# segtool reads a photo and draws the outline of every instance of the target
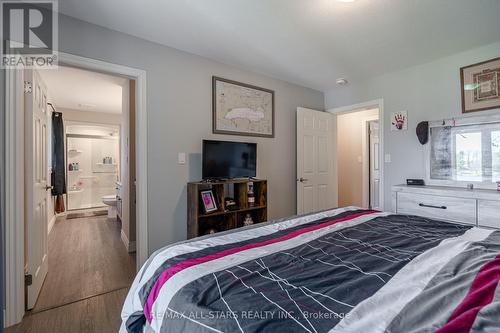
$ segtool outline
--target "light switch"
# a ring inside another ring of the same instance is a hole
[[[385,154],[385,158],[384,159],[385,163],[391,163],[391,155],[389,154]]]
[[[178,164],[182,165],[186,164],[186,153],[182,152],[180,153],[178,153]]]
[[[359,163],[362,163],[363,161],[362,156],[358,156],[357,159]]]

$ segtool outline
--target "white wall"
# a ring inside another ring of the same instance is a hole
[[[77,110],[62,108],[57,108],[56,110],[63,113],[63,121],[73,121],[93,123],[103,124],[107,124],[120,125],[121,121],[121,114],[104,113],[100,112],[86,111]],[[47,88],[50,90],[50,87]]]
[[[186,182],[201,179],[201,139],[239,140],[258,143],[258,176],[269,180],[269,218],[289,216],[295,213],[296,200],[295,121],[296,107],[301,106],[316,109],[324,109],[324,93],[227,65],[80,21],[61,15],[59,21],[60,51],[142,69],[147,71],[148,145],[148,198],[149,248],[150,252],[167,244],[186,238]],[[212,120],[211,79],[213,75],[219,76],[275,90],[275,138],[256,138],[212,134]],[[177,165],[177,152],[187,152],[189,162],[185,165]]]
[[[500,56],[500,42],[492,44],[431,62],[374,78],[363,82],[353,82],[350,86],[333,89],[325,93],[325,103],[327,109],[359,103],[380,98],[384,98],[384,145],[385,153],[391,154],[392,162],[385,165],[385,209],[391,209],[390,190],[392,185],[404,183],[407,178],[425,178],[424,159],[424,151],[417,139],[415,132],[416,125],[421,121],[428,120],[436,120],[461,116],[460,73],[460,67],[495,58]],[[407,132],[390,132],[390,117],[392,112],[402,111],[407,109],[409,123]],[[472,115],[499,113],[500,110],[481,112]]]

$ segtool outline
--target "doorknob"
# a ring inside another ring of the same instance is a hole
[[[302,177],[296,180],[300,182],[305,182],[309,180],[307,179]]]
[[[45,186],[45,190],[48,190],[53,188],[53,186],[47,186],[49,185]]]

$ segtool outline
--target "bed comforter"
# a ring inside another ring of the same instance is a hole
[[[140,270],[130,290],[123,307],[121,332],[409,332],[500,332],[500,231],[496,231],[442,222],[415,216],[397,215],[352,207],[347,207],[260,225],[180,243],[157,251]]]

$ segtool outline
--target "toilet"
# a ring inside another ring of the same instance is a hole
[[[108,218],[117,218],[117,200],[116,195],[108,195],[102,197],[102,202],[106,205],[108,206]]]

